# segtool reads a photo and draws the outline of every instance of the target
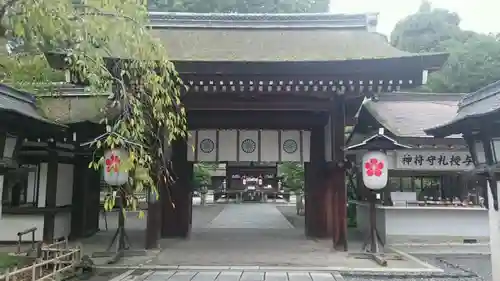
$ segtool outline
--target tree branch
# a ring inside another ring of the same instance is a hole
[[[7,9],[13,6],[17,2],[21,0],[8,0],[5,4],[0,7],[0,22],[4,20],[3,19],[7,12]]]

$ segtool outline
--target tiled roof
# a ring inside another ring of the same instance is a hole
[[[0,111],[11,112],[22,116],[27,117],[35,121],[49,124],[58,125],[49,118],[45,118],[39,111],[39,109],[36,104],[36,100],[34,96],[28,93],[16,89],[11,87],[4,84],[0,84]]]
[[[453,119],[449,120],[449,122],[443,123],[437,126],[436,125],[429,128],[428,133],[436,135],[447,135],[450,133],[455,133],[460,129],[457,124],[469,118],[477,117],[500,111],[500,81],[498,81],[467,95],[460,101],[458,109]]]
[[[376,22],[376,15],[372,14],[345,15],[341,14],[281,14],[276,15],[256,14],[194,14],[172,13],[150,13],[152,34],[160,39],[165,45],[169,58],[173,61],[325,61],[387,58],[417,56],[425,56],[425,54],[415,54],[402,51],[391,46],[383,35],[373,32]]]
[[[457,110],[459,100],[465,95],[461,94],[446,94],[424,93],[386,93],[380,95],[377,100],[367,100],[363,103],[362,107],[368,111],[377,121],[386,127],[386,129],[398,137],[433,137],[424,131],[425,129],[448,122],[453,118]],[[460,138],[460,135],[453,135],[452,138]]]

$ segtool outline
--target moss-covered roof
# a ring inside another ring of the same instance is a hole
[[[302,14],[292,15],[256,15],[190,14],[154,13],[151,17],[152,34],[160,39],[164,44],[167,50],[169,58],[174,61],[322,61],[385,58],[414,56],[418,55],[399,50],[391,46],[383,35],[373,32],[374,26],[373,19],[374,15],[367,14],[353,15],[319,14],[306,15]]]
[[[55,122],[50,118],[45,118],[36,104],[36,100],[34,96],[26,92],[16,89],[4,84],[0,84],[0,111],[11,112],[19,116],[27,117],[31,120],[33,120],[33,124],[39,123],[38,124],[42,123],[50,125],[54,125],[56,128],[61,126]]]
[[[109,117],[113,116],[119,112],[119,109],[111,109],[110,106],[109,94],[95,94],[89,93],[82,87],[75,86],[68,84],[61,84],[56,86],[55,87],[55,94],[45,96],[43,95],[37,97],[38,102],[40,107],[43,111],[45,116],[49,119],[64,124],[70,124],[84,122],[88,122],[99,123],[105,116]]]
[[[76,97],[74,96],[67,97],[63,96],[56,96],[52,97],[39,97],[40,106],[44,112],[46,117],[57,122],[65,124],[84,122],[92,122],[97,123],[105,116],[101,109],[106,108],[108,101],[107,97],[89,96]]]
[[[151,32],[160,39],[166,47],[169,58],[175,61],[311,61],[365,59],[414,56],[414,54],[401,51],[391,46],[382,35],[366,31],[310,30],[233,30],[211,29],[158,29]]]

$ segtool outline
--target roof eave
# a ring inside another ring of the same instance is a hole
[[[453,120],[448,123],[431,128],[424,130],[426,133],[435,137],[446,137],[450,135],[457,134],[463,134],[465,131],[461,128],[467,128],[471,129],[470,125],[477,124],[481,124],[485,122],[482,122],[483,118],[496,114],[500,113],[500,108],[490,111],[472,115],[464,116],[466,117],[458,118]],[[464,123],[467,123],[467,126],[464,126]]]

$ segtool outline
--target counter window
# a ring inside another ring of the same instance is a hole
[[[389,182],[392,191],[411,192],[416,192],[418,193],[422,191],[430,188],[437,189],[441,188],[441,177],[390,177]]]
[[[17,171],[14,171],[5,175],[4,184],[2,192],[2,205],[6,207],[36,207],[38,203],[39,175],[39,166],[33,166],[29,165],[22,168]]]

